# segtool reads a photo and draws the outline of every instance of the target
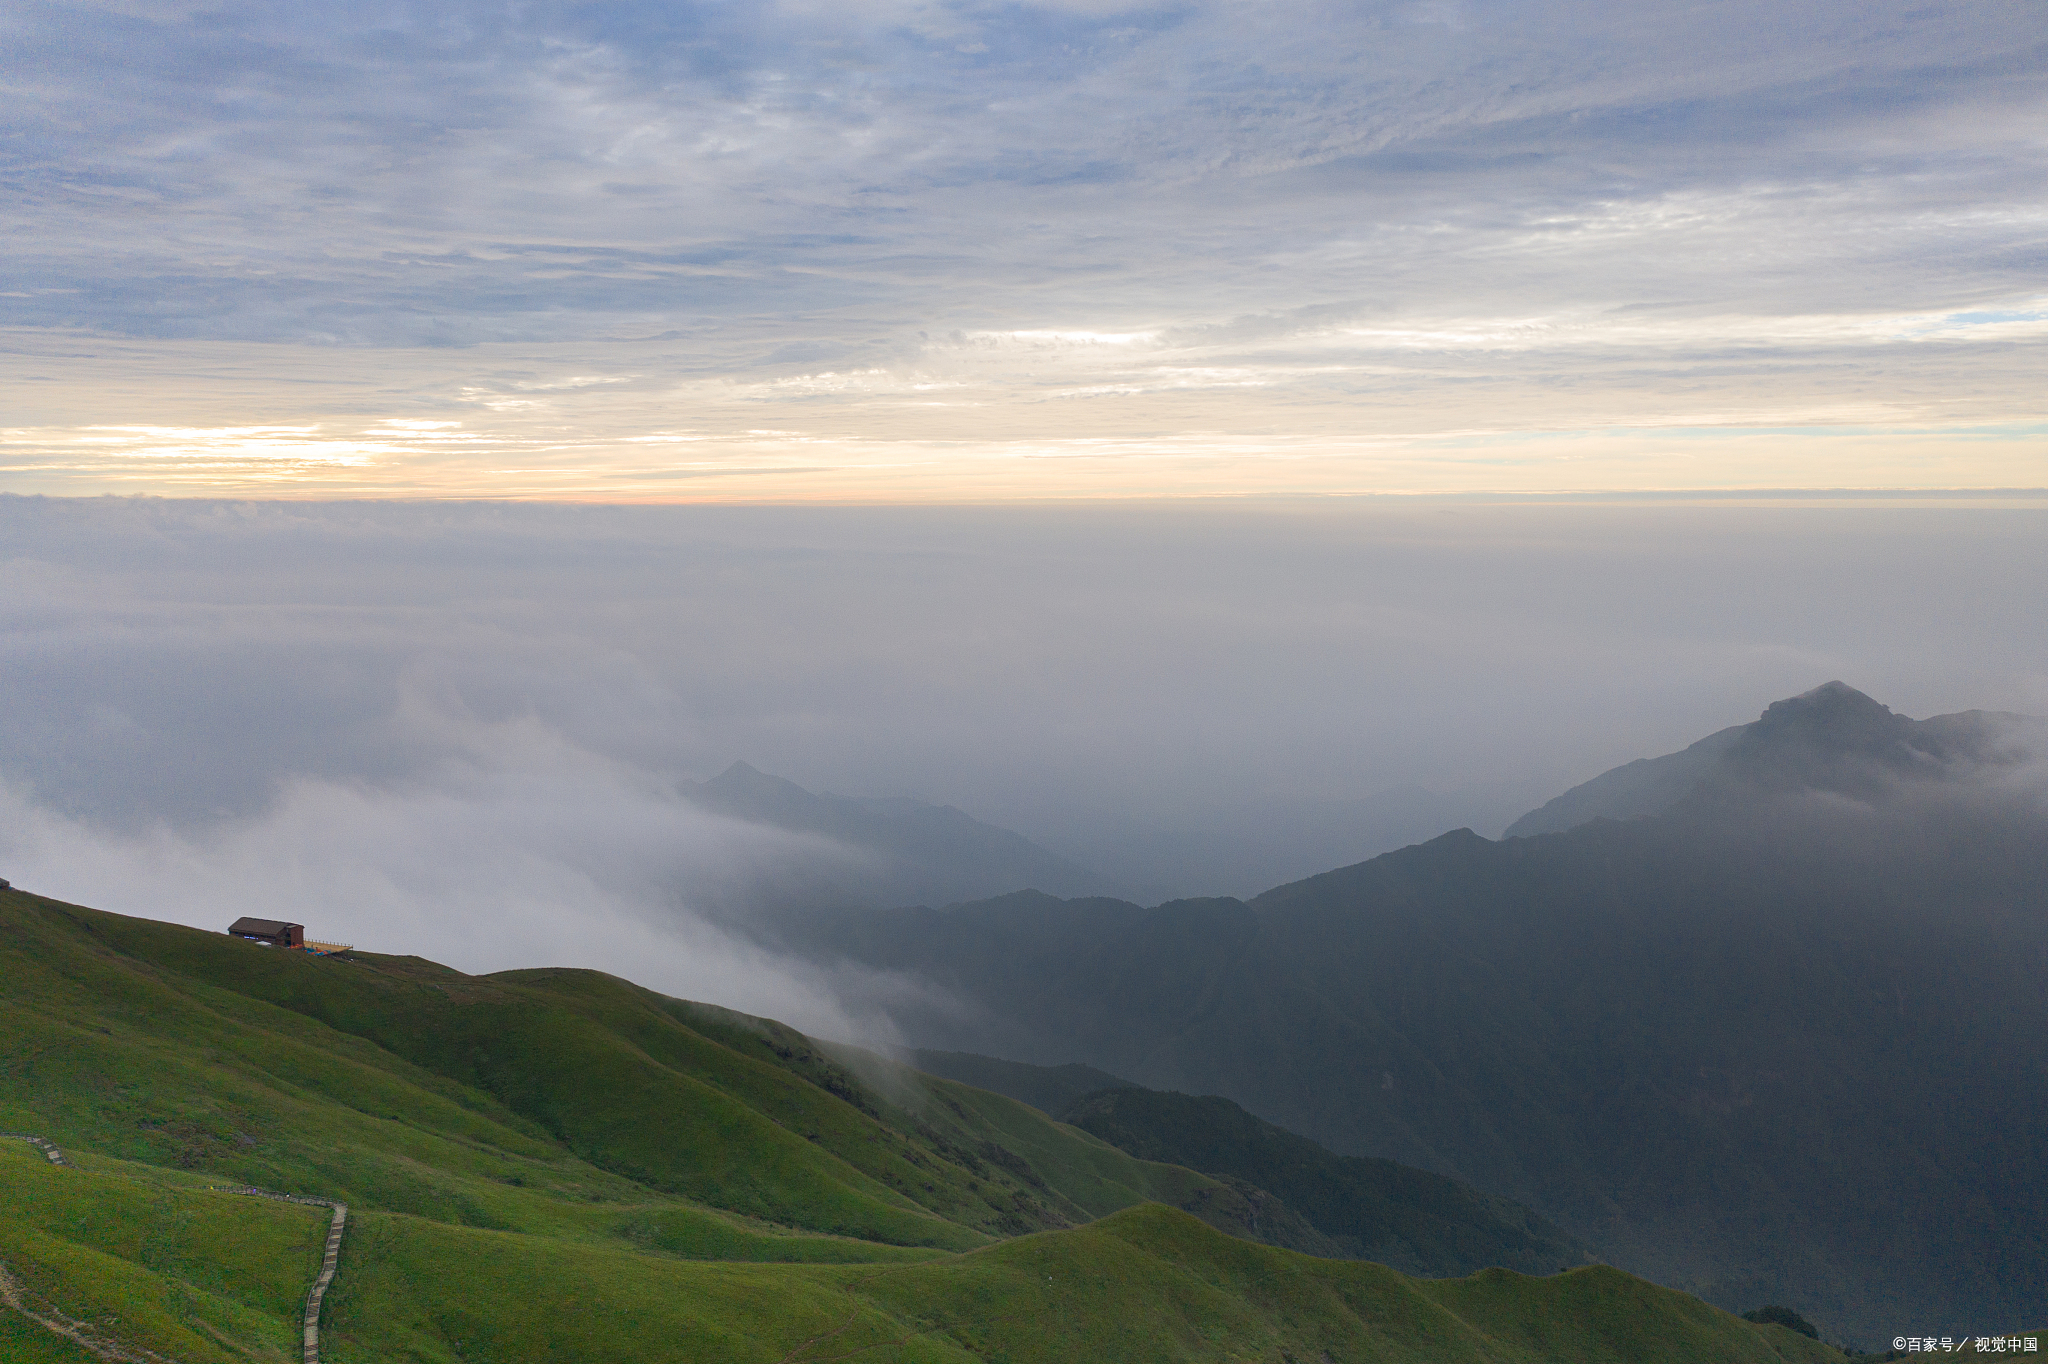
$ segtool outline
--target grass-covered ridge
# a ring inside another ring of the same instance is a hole
[[[1062,1111],[1060,1117],[1140,1158],[1176,1162],[1219,1176],[1234,1176],[1271,1192],[1300,1211],[1350,1257],[1371,1259],[1415,1274],[1460,1275],[1498,1265],[1538,1274],[1585,1263],[1592,1257],[1568,1235],[1523,1206],[1446,1177],[1383,1160],[1335,1155],[1310,1140],[1263,1121],[1226,1099],[1124,1087],[1081,1096]]]
[[[1251,1230],[1244,1192],[1177,1166],[1139,1160],[1011,1099],[901,1070],[869,1084],[836,1052],[776,1024],[672,1000],[592,972],[536,971],[475,978],[409,957],[314,958],[8,892],[0,894],[0,1130],[40,1132],[62,1144],[76,1168],[56,1168],[23,1143],[0,1143],[0,1258],[32,1304],[183,1364],[291,1359],[300,1301],[318,1260],[325,1213],[210,1189],[240,1182],[349,1201],[352,1212],[340,1273],[328,1297],[322,1356],[339,1364],[510,1361],[1211,1359],[1800,1360],[1838,1357],[1782,1328],[1755,1326],[1610,1270],[1420,1282],[1375,1265],[1322,1260],[1219,1233]],[[79,1349],[0,1307],[0,1358],[73,1361]]]

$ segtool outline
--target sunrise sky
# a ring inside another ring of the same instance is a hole
[[[6,159],[0,306],[0,492],[854,502],[1628,490],[2037,488],[2048,483],[2048,27],[2027,0],[1648,3],[1041,3],[279,4],[125,0],[11,5],[0,20]]]

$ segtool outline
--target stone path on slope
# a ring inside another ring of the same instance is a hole
[[[270,1191],[251,1186],[215,1187],[217,1191],[332,1209],[332,1214],[321,1267],[307,1297],[303,1321],[302,1364],[318,1364],[318,1322],[325,1293],[336,1273],[348,1206],[337,1201]],[[30,1311],[13,1277],[0,1264],[0,1301],[47,1329],[70,1338],[96,1356],[113,1364],[172,1364],[162,1357],[136,1346],[131,1350],[97,1338],[89,1325],[55,1312],[49,1318]],[[0,1139],[19,1139],[37,1147],[53,1166],[74,1168],[55,1144],[37,1135],[0,1132]]]
[[[24,1141],[38,1148],[54,1166],[68,1167],[69,1163],[56,1145],[39,1136],[15,1133],[0,1133],[0,1139],[16,1139]]]
[[[92,1355],[111,1364],[174,1364],[163,1357],[137,1347],[124,1347],[98,1335],[90,1323],[69,1317],[52,1309],[48,1315],[36,1312],[29,1304],[25,1293],[4,1264],[0,1264],[0,1304],[13,1309],[33,1323],[70,1340]]]
[[[303,1322],[303,1364],[318,1364],[318,1322],[324,1296],[337,1270],[340,1247],[347,1215],[347,1205],[336,1201],[269,1191],[250,1186],[237,1186],[219,1191],[332,1209],[332,1215],[321,1268],[307,1298]]]

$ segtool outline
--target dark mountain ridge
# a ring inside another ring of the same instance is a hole
[[[1325,1243],[1316,1253],[1342,1258],[1367,1259],[1422,1277],[1459,1277],[1494,1265],[1541,1276],[1590,1261],[1586,1247],[1521,1204],[1480,1191],[1458,1180],[1390,1161],[1336,1155],[1312,1140],[1263,1121],[1228,1099],[1149,1090],[1084,1065],[1038,1066],[969,1053],[922,1051],[911,1054],[921,1070],[1019,1099],[1142,1160],[1180,1165],[1235,1184],[1251,1203],[1301,1218]]]
[[[1141,1159],[1178,1164],[1215,1176],[1241,1179],[1286,1201],[1351,1258],[1370,1259],[1418,1276],[1460,1276],[1496,1265],[1539,1276],[1589,1261],[1587,1248],[1522,1204],[1482,1192],[1461,1181],[1390,1161],[1337,1155],[1309,1139],[1257,1118],[1226,1098],[1122,1087],[1081,1096],[1058,1114],[1060,1120],[1088,1132]]]
[[[922,902],[949,903],[1033,887],[1068,896],[1116,889],[1110,879],[1051,852],[1015,832],[979,821],[956,808],[902,798],[851,797],[816,793],[738,761],[710,781],[679,783],[678,792],[695,804],[738,819],[820,837],[844,849],[846,856],[787,860],[773,876],[761,876],[728,892],[737,910],[893,905]]]
[[[1049,1116],[1057,1118],[1076,1100],[1102,1090],[1134,1087],[1128,1081],[1091,1066],[1075,1063],[1057,1066],[1039,1066],[971,1053],[919,1049],[910,1053],[907,1060],[922,1072],[998,1093],[1035,1107]]]
[[[1958,1333],[2036,1315],[2047,1273],[2048,1077],[2048,822],[2023,781],[2031,722],[1978,713],[1915,723],[1842,686],[1782,702],[1712,755],[1712,769],[1658,814],[1492,843],[1466,830],[1267,892],[1250,901],[1193,899],[1154,907],[1020,895],[980,904],[855,914],[815,925],[811,949],[926,975],[982,1006],[978,1016],[909,1013],[899,1020],[915,1043],[1050,1062],[1079,1060],[1155,1088],[1219,1094],[1343,1154],[1383,1157],[1442,1172],[1529,1204],[1619,1264],[1736,1308],[1790,1302],[1833,1335],[1885,1340],[1907,1316]]]

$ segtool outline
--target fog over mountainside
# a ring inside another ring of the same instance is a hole
[[[1084,826],[1060,828],[1046,836],[1081,861],[1111,874],[1126,890],[1114,892],[1144,903],[1215,894],[1250,896],[1270,886],[1411,844],[1458,826],[1497,828],[1516,806],[1498,790],[1434,791],[1417,784],[1350,799],[1256,796],[1225,790],[1208,791],[1206,800],[1188,805],[1170,827],[1112,814],[1097,817]],[[1043,891],[1047,884],[1035,881],[1019,884]]]
[[[1663,813],[1688,795],[1744,732],[1745,726],[1732,726],[1700,740],[1681,751],[1656,758],[1637,759],[1568,790],[1508,825],[1503,837],[1520,837],[1568,830],[1596,818],[1627,819]]]
[[[1491,843],[1465,830],[1255,897],[1138,905],[1022,895],[948,910],[897,910],[811,919],[812,952],[920,976],[983,1007],[976,1015],[897,1014],[914,1043],[1044,1062],[1082,1062],[1155,1088],[1219,1094],[1343,1153],[1401,1159],[1525,1201],[1618,1263],[1732,1307],[1793,1300],[1832,1333],[1875,1341],[1905,1316],[1964,1329],[2035,1312],[2048,1254],[2030,1229],[2048,1219],[2048,890],[2048,818],[2043,809],[2038,721],[1983,713],[1915,722],[1838,683],[1777,704],[1735,735],[1689,793],[1660,814]]]
[[[904,798],[863,798],[814,793],[739,761],[707,782],[679,782],[679,792],[692,803],[735,819],[826,839],[842,854],[806,864],[788,863],[731,890],[740,901],[717,907],[733,913],[764,907],[866,907],[918,903],[951,903],[1031,887],[1062,894],[1114,893],[1123,889],[1111,879],[1058,856],[1014,832],[980,822],[957,809]]]
[[[707,782],[680,781],[676,790],[691,804],[732,819],[825,841],[807,857],[798,847],[744,878],[689,886],[691,903],[707,912],[734,915],[795,909],[943,905],[1027,890],[1066,896],[1106,894],[1151,904],[1193,893],[1252,894],[1270,885],[1411,843],[1490,814],[1499,808],[1499,797],[1436,794],[1415,786],[1350,801],[1238,797],[1218,791],[1209,804],[1184,814],[1180,827],[1162,828],[1130,818],[1101,817],[1055,836],[1072,858],[954,808],[908,799],[818,794],[740,761]]]
[[[2043,754],[2044,722],[2012,713],[1972,711],[1913,722],[1838,681],[1772,705],[1757,723],[1720,730],[1677,753],[1631,762],[1567,791],[1507,826],[1505,838],[1568,830],[1596,818],[1632,819],[1665,813],[1689,799],[1738,799],[1757,790],[1830,792],[1880,804],[1899,794],[1901,783],[1979,781],[2018,771]]]

